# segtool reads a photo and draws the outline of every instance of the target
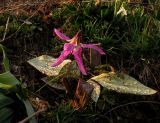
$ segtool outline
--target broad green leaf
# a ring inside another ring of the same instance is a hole
[[[8,105],[14,102],[14,100],[9,97],[6,96],[0,93],[0,109],[3,108]]]
[[[15,86],[15,85],[20,83],[13,75],[13,73],[12,75],[9,71],[1,74],[0,75],[0,84],[2,85],[6,85],[6,87],[10,87],[8,86],[12,87]]]
[[[45,55],[43,55],[32,59],[28,61],[28,63],[44,74],[46,74],[48,76],[55,76],[59,75],[60,72],[64,65],[72,61],[70,60],[64,60],[61,64],[56,67],[51,67],[51,66],[56,60],[55,58]]]
[[[34,110],[30,102],[28,101],[30,100],[23,100],[23,102],[25,105],[28,117],[29,116],[31,116],[34,112]],[[29,123],[37,123],[35,116],[33,117],[29,120]]]
[[[93,90],[91,94],[91,99],[92,97],[93,101],[97,102],[100,95],[100,85],[98,84],[94,81],[90,79],[87,81],[90,85],[94,86],[93,87]]]
[[[123,93],[127,93],[139,95],[148,95],[155,94],[157,91],[154,90],[140,83],[140,82],[126,74],[119,74],[112,72],[108,73],[103,73],[99,75],[92,78],[91,79],[91,80],[95,81],[104,87],[110,90],[113,90],[117,92]]]
[[[10,109],[5,107],[5,108],[0,109],[0,123],[10,123],[12,119],[13,115],[11,114],[13,114],[13,110]]]
[[[0,83],[0,88],[3,89],[7,90],[13,87],[12,85],[8,85],[6,84]]]
[[[55,82],[55,78],[53,77],[45,77],[41,79],[43,80],[41,81],[43,81],[48,85],[54,88],[61,90],[66,90],[64,85],[60,82],[56,83],[58,82]],[[61,81],[59,79],[58,77],[58,81]]]
[[[9,67],[9,61],[6,55],[4,48],[4,46],[0,44],[0,52],[4,53],[3,54],[3,60],[2,64],[5,70],[5,71],[9,71],[10,70]]]

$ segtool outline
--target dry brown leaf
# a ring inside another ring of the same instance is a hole
[[[90,96],[92,91],[93,91],[93,87],[88,83],[81,79],[79,79],[75,94],[74,99],[72,101],[72,106],[77,109],[81,109],[86,105],[88,100]]]

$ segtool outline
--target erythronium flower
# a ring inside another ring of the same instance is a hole
[[[97,50],[101,55],[105,55],[105,51],[104,53],[103,50],[96,46],[96,44],[83,44],[79,42],[78,38],[80,31],[71,39],[67,36],[59,31],[58,29],[54,29],[55,34],[61,39],[66,41],[69,43],[65,43],[63,49],[64,50],[60,53],[62,54],[60,55],[52,66],[53,67],[57,66],[63,62],[63,59],[64,61],[67,57],[67,56],[71,54],[74,55],[75,60],[79,68],[82,73],[82,74],[87,75],[86,70],[83,63],[82,58],[82,48],[91,48]]]

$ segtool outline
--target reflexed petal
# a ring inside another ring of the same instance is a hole
[[[70,40],[70,38],[58,30],[59,29],[54,29],[55,34],[60,38],[60,39],[65,40],[69,42],[68,40]]]
[[[61,55],[57,58],[56,62],[51,66],[54,67],[62,63],[64,59],[65,60],[70,53],[71,55],[71,53],[75,47],[74,45],[69,43],[65,43],[64,46],[63,50],[64,49],[61,53]]]
[[[82,73],[82,74],[87,75],[85,68],[83,63],[81,53],[82,55],[82,48],[80,48],[76,51],[72,51],[74,52],[72,53],[74,56],[77,64],[79,68]]]
[[[105,55],[106,54],[102,49],[97,46],[95,45],[97,44],[81,44],[81,47],[84,48],[91,48],[97,50],[101,55]]]
[[[52,64],[52,68],[53,67],[57,66],[63,62],[63,60],[65,60],[70,53],[71,55],[71,51],[63,50],[65,51],[62,51],[60,56],[57,58],[56,62]]]

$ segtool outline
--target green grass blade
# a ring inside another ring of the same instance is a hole
[[[9,65],[9,61],[6,55],[6,53],[4,49],[4,46],[0,44],[0,52],[4,53],[3,54],[3,60],[2,64],[5,70],[5,71],[9,71],[10,70]]]

